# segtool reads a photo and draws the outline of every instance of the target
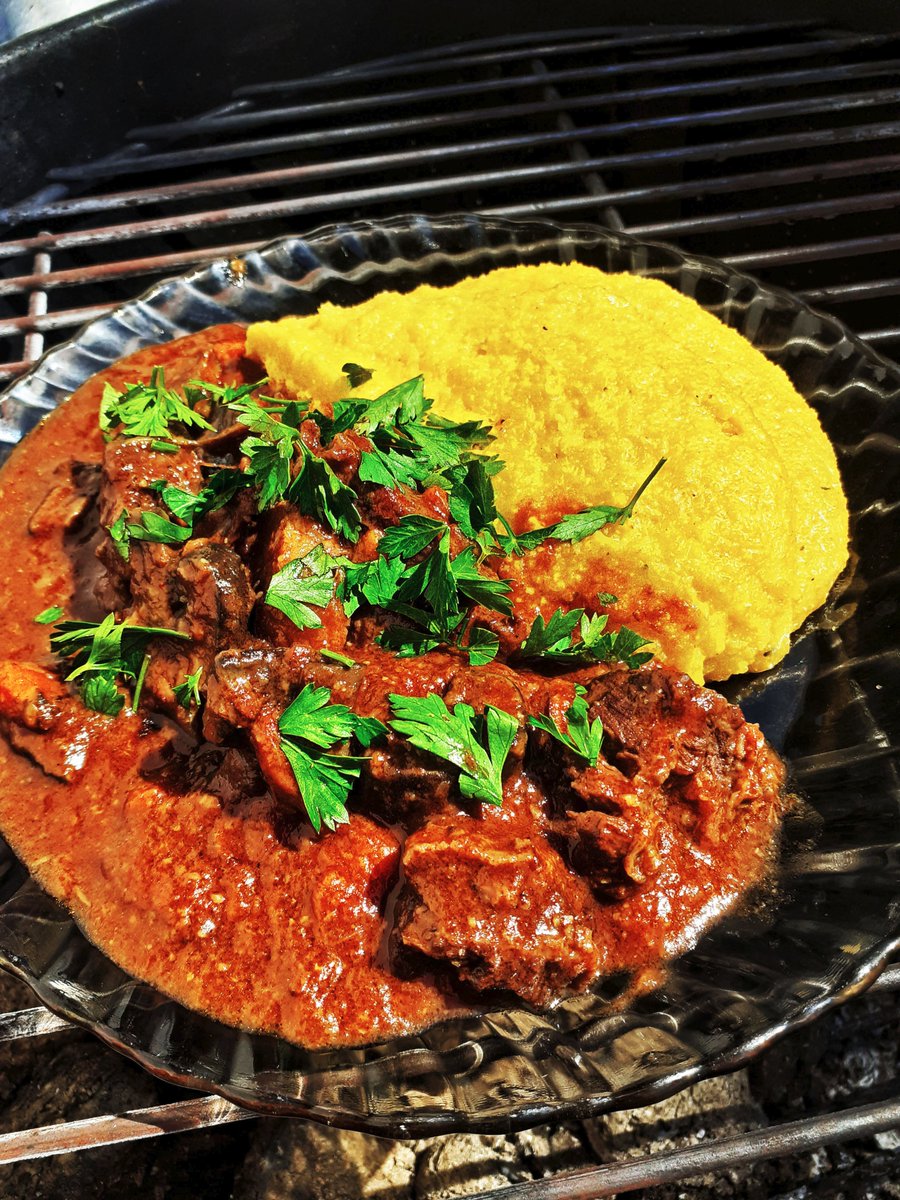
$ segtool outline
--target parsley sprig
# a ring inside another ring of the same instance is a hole
[[[596,766],[602,744],[603,730],[601,719],[597,718],[590,723],[588,706],[585,698],[587,689],[581,685],[575,685],[575,697],[566,712],[566,729],[564,730],[549,716],[541,715],[528,717],[530,725],[549,734],[576,755],[586,760],[591,767]]]
[[[535,619],[528,635],[517,653],[518,658],[553,664],[555,666],[570,667],[620,661],[631,670],[652,659],[652,653],[642,651],[642,647],[649,645],[650,641],[624,625],[618,631],[607,631],[608,615],[604,614],[588,615],[582,607],[566,610],[558,608],[546,623],[540,613]]]
[[[178,704],[187,711],[193,706],[199,706],[201,699],[199,687],[200,679],[204,668],[200,665],[195,672],[187,674],[182,682],[173,686],[173,694]]]
[[[264,597],[264,603],[282,612],[299,629],[321,628],[322,619],[309,605],[324,608],[332,599],[335,589],[335,571],[340,564],[319,545],[307,555],[289,562],[273,575]]]
[[[109,613],[100,623],[70,620],[57,623],[50,634],[50,647],[67,669],[66,681],[77,682],[86,707],[114,716],[123,708],[124,699],[117,685],[120,680],[135,682],[132,709],[137,709],[148,657],[147,648],[151,639],[162,636],[188,640],[188,634],[162,627],[144,627],[116,621],[114,613]]]
[[[380,634],[379,643],[404,658],[425,653],[443,644],[463,645],[462,634],[467,628],[473,607],[477,605],[508,615],[512,613],[510,581],[486,575],[479,567],[474,546],[465,547],[456,557],[451,557],[451,526],[437,519],[419,515],[408,515],[386,530],[379,544],[379,551],[387,563],[405,562],[404,570],[393,575],[390,586],[383,589],[380,604],[387,610],[405,618],[413,626],[393,625]],[[466,645],[473,663],[490,661],[500,643],[495,637],[484,630],[479,633],[472,632]],[[418,562],[411,561],[426,550],[428,554]]]
[[[213,429],[208,421],[192,408],[189,396],[186,401],[174,390],[166,387],[164,368],[156,367],[151,370],[149,382],[131,384],[121,392],[108,383],[104,386],[99,415],[100,428],[107,439],[115,436],[160,438],[170,434],[170,424],[181,425],[187,429],[206,430]],[[171,452],[171,445],[164,447]]]
[[[152,486],[175,517],[176,521],[152,510],[140,512],[134,520],[124,508],[108,530],[116,549],[123,559],[129,560],[131,542],[136,540],[173,545],[183,544],[194,536],[194,525],[204,516],[223,507],[240,491],[252,482],[250,477],[241,471],[222,468],[214,473],[199,493],[195,494],[180,488],[165,480],[156,480]]]
[[[354,736],[365,746],[387,730],[383,724],[371,718],[360,718],[344,705],[330,703],[331,693],[328,688],[307,684],[280,717],[278,725],[281,736],[281,748],[290,765],[311,823],[318,834],[323,824],[330,830],[349,820],[346,803],[366,758],[333,753],[334,749]]]
[[[443,699],[433,694],[422,697],[409,697],[393,694],[389,697],[393,714],[390,727],[407,738],[415,747],[452,763],[460,769],[459,785],[461,793],[465,796],[498,806],[502,803],[502,773],[504,764],[518,732],[517,722],[511,714],[487,704],[483,715],[476,715],[472,707],[462,702],[456,703],[451,711]]]

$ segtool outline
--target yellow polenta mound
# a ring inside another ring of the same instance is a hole
[[[349,393],[341,368],[349,360],[375,370],[362,395],[374,395],[421,371],[436,412],[455,419],[478,417],[494,425],[496,451],[508,467],[495,481],[500,506],[518,528],[547,522],[568,511],[600,503],[623,504],[661,455],[669,460],[641,500],[630,523],[534,559],[529,578],[546,611],[558,604],[591,604],[598,590],[620,597],[612,617],[655,637],[661,657],[699,679],[765,669],[784,657],[791,632],[823,601],[847,557],[847,511],[833,450],[814,414],[779,367],[694,302],[660,282],[574,264],[507,268],[445,288],[421,287],[407,295],[383,293],[351,309],[325,305],[316,315],[251,326],[247,346],[275,382],[318,404]]]

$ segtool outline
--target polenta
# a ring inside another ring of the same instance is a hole
[[[478,418],[492,424],[497,439],[492,448],[508,465],[494,480],[499,504],[517,529],[546,524],[568,511],[602,503],[623,504],[661,456],[669,460],[625,525],[533,558],[528,579],[547,614],[558,605],[597,608],[597,592],[615,593],[614,623],[625,622],[655,640],[661,658],[701,680],[766,669],[785,656],[791,632],[824,600],[847,558],[848,516],[834,452],[813,411],[779,367],[695,302],[661,282],[582,266],[545,264],[502,269],[443,288],[423,286],[408,294],[382,293],[350,309],[326,304],[315,315],[250,326],[246,345],[276,385],[321,405],[349,392],[342,366],[350,360],[374,371],[360,394],[373,395],[422,372],[436,413],[455,419]]]

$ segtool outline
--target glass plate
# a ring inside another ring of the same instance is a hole
[[[37,888],[5,844],[0,851],[0,962],[29,983],[43,1002],[167,1080],[220,1093],[241,1104],[401,1138],[462,1130],[497,1131],[652,1102],[700,1078],[736,1066],[781,1035],[866,986],[900,943],[900,799],[895,754],[900,713],[900,663],[895,578],[900,525],[900,372],[836,322],[718,262],[594,227],[457,217],[411,217],[322,228],[308,237],[283,239],[236,262],[223,260],[162,284],[83,329],[72,341],[50,352],[3,396],[0,438],[11,444],[97,370],[131,351],[221,322],[246,322],[314,311],[323,300],[351,305],[382,290],[408,290],[423,282],[444,284],[506,264],[578,260],[608,270],[654,276],[696,299],[782,366],[817,411],[837,449],[852,513],[853,561],[826,607],[801,630],[786,661],[766,676],[733,681],[724,689],[782,750],[809,805],[789,820],[774,888],[753,910],[730,916],[672,965],[661,988],[631,1003],[616,1005],[622,983],[610,980],[546,1013],[502,1006],[469,1018],[442,1021],[421,1033],[357,1049],[309,1052],[276,1037],[234,1030],[186,1008],[126,974],[84,938],[67,911]]]

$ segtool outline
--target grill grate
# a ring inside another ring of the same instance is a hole
[[[900,247],[900,97],[896,85],[900,48],[899,37],[835,32],[807,25],[566,31],[453,46],[311,78],[241,88],[231,103],[207,114],[136,130],[129,145],[100,161],[57,169],[42,192],[0,213],[9,240],[0,242],[0,379],[13,379],[47,348],[133,293],[135,286],[323,220],[370,216],[412,208],[597,220],[723,258],[829,307],[889,355],[900,349],[900,330],[891,319],[889,299],[900,292],[891,257]]]
[[[100,161],[57,169],[40,193],[0,212],[0,377],[9,381],[72,331],[162,277],[328,219],[369,218],[410,208],[596,221],[723,258],[830,309],[888,355],[900,353],[900,328],[893,317],[900,235],[900,38],[835,32],[807,23],[697,28],[582,30],[508,36],[423,51],[323,75],[238,89],[232,102],[210,113],[134,131],[128,145]],[[609,1195],[875,1133],[900,1124],[900,1103],[893,1097],[779,1126],[509,1189],[502,1194],[531,1200]],[[0,1135],[0,1165],[249,1119],[252,1115],[216,1097],[189,1097],[169,1104]],[[0,1043],[64,1035],[72,1027],[38,1007],[0,1016]],[[892,967],[874,985],[882,991],[900,991],[900,967]]]

